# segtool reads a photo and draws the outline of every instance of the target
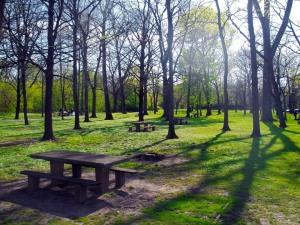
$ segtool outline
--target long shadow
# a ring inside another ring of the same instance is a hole
[[[260,160],[259,158],[259,154],[260,150],[259,149],[260,144],[258,138],[254,138],[253,141],[251,150],[248,159],[246,160],[244,168],[242,170],[243,175],[243,179],[241,183],[237,186],[233,194],[235,198],[235,200],[231,208],[222,218],[222,224],[227,225],[235,224],[239,219],[241,215],[244,210],[246,203],[249,199],[250,195],[250,189],[252,185],[255,176],[256,170],[256,163]],[[271,146],[271,144],[268,145]]]
[[[260,138],[256,138],[252,140],[252,146],[247,158],[242,158],[214,164],[214,170],[221,170],[223,166],[235,164],[245,160],[244,167],[232,170],[224,175],[206,174],[198,184],[188,189],[184,193],[167,200],[157,203],[142,215],[129,220],[124,224],[134,224],[147,219],[160,219],[160,215],[166,213],[172,213],[180,202],[191,201],[199,195],[205,198],[205,193],[206,189],[221,181],[229,180],[237,174],[242,174],[243,176],[242,180],[235,187],[233,191],[230,195],[234,199],[230,205],[223,212],[219,212],[221,216],[217,216],[217,220],[221,219],[221,224],[228,225],[236,224],[240,219],[247,203],[251,195],[251,188],[255,179],[257,172],[266,169],[267,161],[280,156],[289,152],[299,152],[299,148],[286,136],[284,134],[282,130],[271,124],[267,124],[271,134],[265,135],[266,136],[272,135],[271,140],[265,145],[261,147]],[[224,143],[224,141],[216,141],[222,134],[222,132],[210,140],[200,145],[193,145],[187,148],[177,155],[185,154],[191,151],[200,150],[199,158],[186,162],[182,164],[161,169],[159,174],[163,177],[167,175],[169,169],[178,176],[192,171],[204,162],[208,160],[208,155],[207,148],[217,143]],[[269,152],[268,151],[276,142],[279,138],[284,143],[284,147],[281,149]],[[236,139],[225,140],[225,142],[234,140]]]
[[[233,195],[236,199],[233,205],[230,209],[222,218],[223,220],[222,224],[227,225],[235,224],[239,219],[241,215],[244,210],[246,203],[249,199],[250,195],[250,190],[254,179],[257,172],[266,168],[267,161],[273,158],[281,155],[288,152],[299,151],[299,149],[288,137],[284,135],[282,130],[271,123],[264,123],[269,129],[273,137],[269,143],[262,148],[260,148],[260,139],[256,138],[253,139],[252,147],[248,158],[242,171],[244,177],[240,184],[236,188]],[[267,152],[270,147],[275,143],[277,138],[280,139],[284,146],[283,148],[277,151],[269,153]]]
[[[149,148],[150,148],[166,141],[167,140],[169,139],[164,138],[164,139],[157,141],[153,143],[142,146],[141,147],[133,148],[126,150],[122,153],[122,155],[126,155],[136,153],[144,149]]]

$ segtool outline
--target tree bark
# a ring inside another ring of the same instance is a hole
[[[189,118],[190,118],[190,103],[191,87],[191,81],[192,71],[192,67],[193,66],[189,65],[188,76],[187,92],[187,106],[186,117]]]
[[[255,39],[255,35],[253,23],[253,4],[252,0],[248,0],[247,11],[248,9],[248,26],[250,41],[251,62],[251,69],[252,89],[252,107],[253,127],[252,134],[251,136],[255,138],[260,136],[260,131],[259,110],[259,94],[258,90],[257,65],[256,47],[255,44],[256,40]]]
[[[101,47],[100,45],[99,52],[99,57],[98,57],[96,69],[94,75],[94,79],[92,89],[92,113],[91,118],[97,118],[97,108],[96,104],[97,100],[97,89],[98,83],[97,85],[98,79],[98,71],[100,66],[101,52]]]
[[[5,4],[6,0],[1,0],[0,3],[0,42],[2,38],[2,26],[4,19],[4,12]]]
[[[277,85],[274,72],[274,62],[273,62],[276,51],[279,45],[286,28],[288,24],[291,11],[293,3],[293,0],[288,0],[287,3],[285,12],[279,29],[272,44],[270,38],[271,34],[270,33],[270,0],[265,0],[264,5],[264,15],[263,15],[257,0],[253,0],[254,5],[260,21],[263,32],[264,46],[264,80],[269,86],[270,91],[267,93],[268,90],[262,94],[266,94],[271,93],[271,86],[273,89],[273,95],[275,102],[276,111],[277,111],[280,123],[280,128],[285,128],[286,124],[283,113],[282,107],[282,103],[280,97],[280,92]],[[266,122],[271,122],[270,119],[271,119],[269,114],[272,113],[272,105],[267,109],[268,111],[267,115],[262,116],[262,120]],[[267,97],[263,96],[263,100],[267,101]],[[263,103],[263,107],[267,107],[264,105],[265,101]]]
[[[54,140],[53,128],[52,121],[52,101],[53,81],[53,77],[54,55],[54,51],[55,39],[53,35],[54,29],[54,7],[55,1],[53,0],[49,0],[48,7],[48,30],[47,37],[48,47],[46,64],[45,83],[46,88],[45,93],[45,109],[44,130],[44,134],[42,140]]]
[[[173,139],[178,138],[178,137],[175,132],[174,115],[174,107],[173,78],[174,74],[173,73],[173,41],[174,37],[173,16],[173,12],[171,8],[171,0],[166,0],[166,6],[168,26],[167,43],[167,51],[169,71],[168,70],[169,76],[167,86],[167,93],[168,99],[167,97],[168,105],[167,109],[169,124],[167,138],[168,139]]]
[[[73,49],[72,53],[73,61],[72,83],[73,96],[74,108],[75,117],[74,120],[74,129],[77,130],[81,129],[80,124],[80,120],[79,115],[80,117],[79,106],[78,86],[78,82],[77,80],[78,76],[77,67],[77,48],[78,46],[77,41],[78,21],[77,1],[78,0],[73,0],[73,18],[74,22],[73,29]]]
[[[225,132],[230,130],[229,126],[228,111],[228,105],[229,103],[227,86],[228,74],[228,54],[223,31],[224,28],[221,23],[221,15],[218,0],[215,0],[216,5],[217,9],[218,21],[219,34],[222,46],[224,61],[224,102],[223,106],[224,114],[224,119],[223,126],[222,130]]]
[[[29,125],[28,116],[27,100],[27,96],[26,79],[26,73],[27,67],[24,56],[22,59],[20,63],[21,75],[22,94],[23,100],[23,105],[24,123],[25,125]]]
[[[126,114],[127,113],[126,108],[126,103],[124,87],[124,78],[122,76],[122,71],[120,55],[119,49],[119,45],[118,40],[116,40],[116,44],[117,56],[116,54],[117,59],[118,73],[119,89],[120,101],[121,110],[122,114]]]
[[[18,62],[17,76],[17,80],[16,95],[16,104],[15,119],[18,120],[19,120],[20,107],[21,99],[21,89],[20,85],[21,87],[20,82],[21,84],[20,79],[20,71],[19,64]]]
[[[87,47],[88,49],[87,42],[87,34],[83,34],[82,37],[82,60],[83,74],[83,78],[84,96],[84,122],[90,122],[89,117],[89,109],[88,102],[89,104],[88,98],[89,80],[88,66],[87,59]]]
[[[102,38],[103,36],[102,45],[102,66],[103,84],[104,91],[105,109],[105,120],[113,120],[113,116],[111,111],[109,94],[107,78],[106,62],[107,58],[106,45],[106,21],[103,21],[102,30]],[[105,14],[104,17],[106,17]]]

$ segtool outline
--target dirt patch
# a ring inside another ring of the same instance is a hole
[[[162,161],[156,163],[159,165],[164,166],[172,166],[179,165],[185,163],[189,161],[187,158],[181,157],[174,155],[168,155],[170,156],[166,156]]]
[[[139,215],[143,208],[153,205],[157,197],[162,195],[167,196],[173,194],[181,190],[167,185],[163,182],[159,180],[153,181],[146,179],[140,175],[129,176],[124,187],[117,190],[113,188],[114,184],[114,177],[111,173],[110,188],[110,192],[99,196],[93,196],[91,191],[89,194],[92,197],[83,204],[78,203],[73,196],[75,190],[73,186],[63,187],[52,187],[48,181],[42,180],[40,189],[34,193],[28,193],[26,189],[27,179],[25,179],[9,182],[0,182],[0,222],[10,220],[20,222],[32,219],[45,223],[45,218],[51,219],[57,217],[69,219],[74,219],[91,215],[102,215],[112,212],[116,212],[127,215]],[[94,178],[94,173],[85,173],[83,178]]]

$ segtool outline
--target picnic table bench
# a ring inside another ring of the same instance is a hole
[[[186,117],[174,117],[174,123],[177,125],[183,125],[188,123],[188,121]]]
[[[30,155],[32,158],[50,161],[50,173],[24,170],[20,173],[28,176],[28,187],[29,191],[35,191],[39,186],[40,178],[45,178],[50,180],[54,185],[58,182],[77,185],[78,187],[75,196],[79,202],[83,202],[87,196],[87,191],[88,187],[95,186],[99,192],[103,193],[108,191],[109,181],[109,171],[113,171],[115,175],[116,188],[121,188],[125,183],[125,175],[130,174],[137,173],[137,171],[129,169],[113,167],[115,165],[129,160],[132,158],[130,157],[113,156],[109,155],[66,151],[53,151],[49,152],[41,153]],[[82,172],[82,166],[95,168],[95,180],[81,179]],[[64,164],[72,164],[72,176],[64,176]]]
[[[142,132],[155,131],[155,126],[151,125],[151,122],[149,121],[139,121],[135,122],[132,122],[133,126],[128,128],[131,133],[133,131],[138,132]]]

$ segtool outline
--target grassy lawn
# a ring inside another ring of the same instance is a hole
[[[38,139],[42,136],[43,122],[39,115],[30,115],[30,125],[25,127],[22,122],[13,120],[13,115],[0,115],[0,131],[1,143],[22,140],[34,139],[34,143],[0,148],[0,183],[21,178],[19,171],[25,169],[49,170],[47,161],[29,159],[28,155],[33,153],[54,150],[70,150],[101,153],[117,155],[126,155],[141,152],[154,152],[166,154],[176,154],[187,159],[182,163],[169,166],[160,166],[156,164],[128,163],[124,166],[146,170],[145,179],[158,184],[164,184],[177,190],[173,193],[157,196],[154,203],[149,207],[143,208],[139,214],[126,215],[121,212],[111,211],[101,215],[94,213],[80,218],[72,219],[53,217],[33,209],[21,207],[18,211],[3,215],[0,207],[0,223],[9,224],[36,224],[41,223],[49,216],[47,223],[54,224],[182,224],[282,224],[300,224],[300,126],[289,117],[287,130],[282,130],[271,124],[261,124],[262,137],[255,139],[250,138],[252,120],[249,114],[245,116],[240,112],[230,112],[230,126],[232,131],[225,133],[221,133],[222,123],[222,116],[214,115],[208,118],[191,119],[188,125],[175,127],[179,139],[173,140],[166,140],[167,124],[160,119],[160,115],[150,115],[145,118],[153,121],[158,129],[154,132],[144,133],[128,132],[129,122],[137,120],[136,113],[130,113],[126,115],[114,114],[115,120],[111,121],[104,121],[102,115],[88,123],[81,123],[83,129],[79,131],[72,130],[73,121],[70,117],[63,121],[56,117],[54,123],[55,135],[57,139],[55,142],[39,142]]]

